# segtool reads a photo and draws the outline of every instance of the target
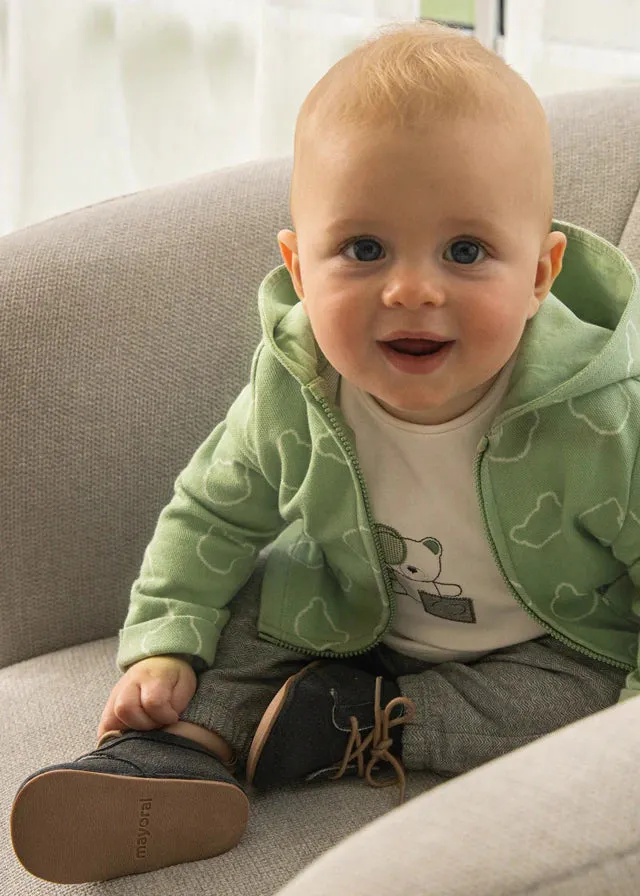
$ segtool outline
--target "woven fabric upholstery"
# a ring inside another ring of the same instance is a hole
[[[116,677],[114,637],[126,612],[129,590],[160,510],[169,497],[176,475],[246,381],[259,333],[255,292],[263,275],[279,261],[275,233],[289,222],[287,203],[290,162],[285,159],[248,164],[84,209],[0,239],[0,533],[0,692],[2,779],[0,790],[0,890],[14,896],[54,896],[60,889],[28,877],[11,854],[8,830],[9,806],[20,781],[38,767],[72,758],[91,748],[98,717]],[[638,891],[637,825],[629,815],[640,803],[639,784],[621,758],[636,755],[638,700],[588,720],[577,736],[553,735],[526,749],[541,751],[531,760],[521,751],[458,780],[427,794],[380,822],[358,863],[392,848],[403,861],[374,864],[345,890],[340,884],[361,847],[349,845],[289,894],[394,892],[450,896],[460,893],[551,896],[631,896]],[[82,893],[136,894],[149,887],[159,896],[185,892],[200,896],[270,896],[324,851],[390,808],[389,796],[352,781],[333,786],[296,788],[253,799],[249,832],[237,850],[211,861],[162,870],[142,881],[132,878],[82,888]],[[547,103],[555,145],[557,189],[556,216],[589,227],[617,244],[640,266],[640,89],[631,87],[551,98]],[[409,796],[414,797],[438,783],[432,774],[410,775]],[[504,820],[510,829],[488,850],[490,819]],[[416,826],[449,832],[458,849],[446,851],[446,833],[415,839]],[[586,803],[578,797],[598,785],[597,795]],[[577,765],[577,743],[584,744],[584,762]],[[517,781],[530,782],[518,801]],[[621,824],[637,838],[620,838]],[[382,880],[383,868],[393,869],[393,879]],[[610,751],[609,731],[615,737],[616,753]],[[529,825],[518,838],[520,818]]]
[[[105,203],[41,224],[0,240],[0,458],[3,482],[0,522],[4,543],[0,558],[0,590],[4,619],[11,621],[0,628],[0,665],[117,632],[126,610],[129,592],[162,505],[170,498],[173,481],[201,440],[222,417],[248,377],[251,356],[259,338],[256,292],[263,275],[278,261],[277,228],[287,225],[288,160],[245,166]]]

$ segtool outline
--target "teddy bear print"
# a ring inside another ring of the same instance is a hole
[[[422,605],[426,613],[452,621],[464,623],[476,623],[476,616],[472,600],[461,596],[462,590],[459,585],[441,581],[443,546],[434,536],[417,539],[404,537],[392,527],[385,525],[377,525],[376,530],[382,546],[385,562],[392,576],[394,594],[406,595]]]

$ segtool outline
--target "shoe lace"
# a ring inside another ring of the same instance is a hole
[[[395,726],[411,722],[416,717],[416,707],[412,700],[403,696],[396,697],[387,703],[383,710],[381,706],[381,695],[382,677],[376,677],[374,698],[374,726],[371,732],[363,739],[360,733],[356,716],[350,716],[351,731],[344,757],[338,770],[331,779],[338,779],[342,777],[350,764],[356,759],[358,770],[358,776],[365,779],[371,787],[385,787],[397,784],[399,788],[399,803],[404,802],[406,777],[403,765],[390,751],[394,741],[390,735],[390,729]],[[374,777],[373,773],[380,762],[386,762],[392,767],[395,773],[393,777]],[[405,709],[402,715],[391,718],[393,710],[402,705]],[[370,755],[365,767],[364,752],[370,748]]]

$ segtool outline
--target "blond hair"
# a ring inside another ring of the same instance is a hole
[[[505,61],[474,38],[452,28],[428,21],[404,25],[388,26],[380,30],[335,64],[313,88],[302,105],[298,119],[298,127],[317,113],[330,112],[332,119],[345,123],[380,123],[385,120],[404,125],[418,124],[425,115],[452,116],[486,115],[488,110],[508,116],[518,110],[524,96],[541,109],[539,101],[530,87]]]
[[[314,86],[302,104],[297,120],[294,144],[294,166],[291,190],[292,205],[297,188],[300,155],[313,152],[314,142],[341,126],[385,126],[424,129],[455,118],[492,119],[519,134],[527,152],[537,165],[538,192],[545,222],[551,223],[553,200],[553,172],[551,146],[546,116],[539,100],[527,82],[499,56],[481,44],[478,40],[455,29],[429,21],[390,26],[380,30],[335,64]]]

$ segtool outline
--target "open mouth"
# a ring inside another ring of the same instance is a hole
[[[379,346],[383,354],[392,367],[404,374],[417,375],[425,375],[433,373],[446,362],[455,344],[455,340],[434,339],[401,336],[397,338],[379,342]]]
[[[402,339],[391,340],[383,344],[401,355],[408,355],[416,357],[435,355],[451,342],[446,341],[435,341],[426,339],[414,338],[400,338]]]

